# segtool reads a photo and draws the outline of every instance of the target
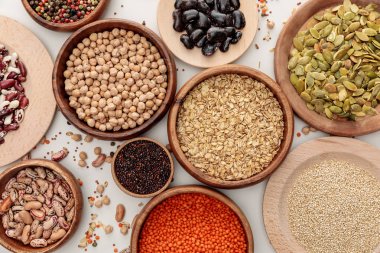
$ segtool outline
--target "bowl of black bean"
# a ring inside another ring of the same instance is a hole
[[[247,0],[160,0],[158,8],[157,18],[159,30],[162,38],[174,55],[183,61],[191,65],[203,68],[208,68],[233,62],[241,56],[251,45],[258,28],[258,15],[256,1]]]
[[[112,163],[112,175],[115,182],[122,191],[134,197],[143,198],[149,198],[157,195],[166,190],[172,181],[174,173],[174,166],[173,159],[167,149],[163,145],[156,141],[148,138],[141,137],[139,138],[131,139],[120,146],[114,156]]]

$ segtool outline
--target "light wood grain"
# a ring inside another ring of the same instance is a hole
[[[150,212],[158,205],[165,200],[171,197],[181,194],[191,193],[195,193],[204,194],[220,201],[227,205],[231,210],[235,212],[241,223],[245,232],[247,241],[247,253],[254,253],[254,241],[252,231],[249,222],[241,209],[229,198],[223,194],[219,192],[206,187],[193,185],[189,185],[187,186],[180,186],[174,187],[168,190],[157,196],[147,203],[141,211],[135,218],[132,225],[131,248],[131,253],[138,253],[139,241],[140,234],[142,231],[145,222],[149,216]]]
[[[139,138],[135,138],[125,142],[118,148],[113,157],[112,164],[112,176],[114,181],[119,188],[120,189],[124,192],[131,196],[138,198],[150,198],[155,196],[159,194],[168,188],[173,179],[174,173],[174,164],[173,159],[170,153],[165,146],[160,143],[159,142],[149,138],[141,137]],[[127,190],[124,186],[122,186],[118,179],[116,175],[115,166],[115,162],[117,157],[119,153],[124,147],[133,142],[140,141],[145,141],[143,140],[155,143],[163,149],[169,158],[170,162],[170,168],[171,172],[167,182],[165,184],[159,191],[149,194],[137,194]]]
[[[60,240],[43,248],[34,248],[28,245],[25,245],[21,242],[11,238],[5,235],[4,227],[1,224],[0,229],[0,245],[9,250],[13,252],[22,253],[42,253],[53,252],[69,240],[69,239],[76,231],[79,225],[81,218],[83,206],[83,198],[81,190],[78,182],[72,173],[64,167],[58,163],[52,161],[46,160],[27,160],[16,164],[6,170],[0,174],[0,193],[3,192],[6,184],[11,178],[16,176],[19,171],[28,167],[39,167],[39,166],[47,168],[56,172],[63,177],[63,178],[68,184],[72,191],[75,201],[75,211],[73,220],[71,225],[65,236]]]
[[[8,48],[10,52],[16,52],[25,65],[28,71],[27,80],[23,85],[25,89],[25,93],[31,103],[25,111],[25,117],[18,130],[8,133],[5,137],[5,143],[0,146],[0,167],[15,161],[23,156],[36,146],[48,129],[53,119],[56,109],[56,105],[51,85],[52,81],[51,73],[53,68],[53,64],[50,55],[44,46],[35,35],[26,28],[17,22],[9,18],[4,17],[0,17],[0,32],[1,30],[0,44],[4,44]]]
[[[73,33],[61,48],[56,60],[53,72],[53,87],[54,93],[57,103],[65,117],[75,126],[88,134],[100,139],[107,140],[124,140],[133,138],[147,131],[163,118],[169,109],[174,99],[177,83],[177,74],[175,62],[169,50],[160,38],[150,29],[142,25],[132,21],[117,19],[106,19],[97,21],[87,25]],[[66,69],[66,62],[72,51],[83,39],[88,37],[91,33],[98,32],[109,31],[114,28],[120,28],[129,31],[133,31],[147,38],[152,44],[156,46],[161,55],[164,60],[168,70],[167,75],[168,75],[166,96],[158,110],[153,114],[151,118],[136,128],[125,130],[121,130],[116,132],[110,131],[103,132],[95,128],[89,127],[86,122],[78,118],[77,114],[74,108],[70,107],[69,102],[69,97],[65,91],[64,78],[63,73]]]
[[[159,30],[162,38],[174,55],[183,61],[191,65],[202,68],[207,68],[227,64],[233,62],[243,55],[251,45],[258,29],[258,12],[256,2],[251,0],[240,0],[241,4],[240,10],[244,13],[246,20],[246,27],[240,31],[242,31],[243,35],[240,41],[236,45],[231,45],[228,52],[224,53],[219,50],[212,56],[208,57],[203,55],[200,48],[195,48],[190,50],[185,48],[183,44],[180,41],[180,37],[182,33],[176,32],[173,28],[173,21],[172,14],[174,10],[174,0],[160,0],[157,11],[157,21]]]
[[[29,3],[29,0],[22,0],[23,5],[28,14],[30,15],[33,20],[42,26],[48,29],[56,31],[63,32],[74,31],[98,19],[102,14],[105,10],[108,4],[111,0],[101,0],[98,5],[91,14],[80,20],[76,22],[70,23],[56,23],[50,22],[39,16],[32,8]]]
[[[356,136],[368,134],[380,130],[380,114],[372,117],[369,116],[355,121],[348,121],[343,119],[335,120],[330,120],[323,116],[315,112],[308,109],[305,102],[301,98],[293,86],[290,82],[290,74],[288,68],[288,59],[292,45],[293,39],[300,29],[302,31],[305,25],[313,15],[328,8],[342,4],[342,0],[331,0],[327,1],[323,0],[310,0],[302,5],[289,19],[283,29],[278,40],[275,50],[275,71],[276,79],[287,96],[296,114],[311,126],[324,132],[339,136]],[[369,0],[353,0],[352,2],[364,6],[374,2]],[[380,112],[380,106],[378,106],[376,111]]]
[[[296,240],[291,233],[288,222],[288,210],[287,199],[293,185],[298,175],[304,171],[313,164],[324,160],[333,159],[345,160],[365,169],[380,181],[380,158],[379,154],[380,150],[364,142],[350,138],[336,137],[326,137],[307,142],[299,146],[289,154],[278,170],[271,177],[267,185],[264,198],[263,212],[265,227],[270,240],[277,253],[306,253],[306,251]],[[380,244],[379,246],[374,253],[380,253]]]
[[[169,113],[168,122],[168,135],[171,148],[175,156],[179,162],[185,169],[189,173],[195,178],[201,182],[213,187],[230,189],[246,187],[260,182],[276,170],[283,160],[288,152],[291,146],[293,138],[294,122],[293,112],[289,103],[285,95],[276,83],[268,76],[261,72],[251,68],[239,65],[224,65],[206,70],[196,75],[185,84],[176,95],[175,103],[173,105]],[[268,167],[261,172],[247,179],[236,181],[224,181],[217,179],[202,172],[189,162],[182,150],[180,146],[176,129],[177,127],[177,120],[179,111],[188,93],[201,82],[214,76],[220,75],[221,74],[236,74],[248,76],[265,84],[272,92],[279,102],[283,110],[285,127],[284,132],[284,138],[278,152]]]

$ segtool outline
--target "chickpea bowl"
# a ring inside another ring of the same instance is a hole
[[[85,26],[72,34],[62,47],[56,59],[53,74],[53,90],[57,103],[65,117],[76,127],[90,135],[103,140],[124,140],[133,138],[148,130],[166,114],[173,102],[176,90],[176,68],[174,60],[167,47],[155,33],[144,26],[134,22],[120,19],[109,19],[94,22]]]

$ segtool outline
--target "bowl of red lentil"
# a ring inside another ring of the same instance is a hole
[[[139,198],[150,198],[159,194],[168,188],[173,179],[174,173],[174,162],[168,150],[160,143],[150,138],[140,137],[128,141],[120,146],[113,157],[112,164],[112,175],[115,182],[121,190],[131,196]]]
[[[172,188],[153,198],[142,210],[136,217],[132,226],[133,230],[131,238],[131,253],[156,253],[158,248],[162,252],[177,252],[190,253],[195,252],[230,253],[250,253],[254,252],[254,244],[252,231],[249,222],[239,207],[230,199],[224,195],[207,187],[191,185],[189,186],[180,186]]]
[[[53,89],[57,103],[65,117],[76,127],[90,135],[103,140],[125,140],[133,138],[148,130],[164,117],[174,99],[176,88],[176,66],[173,58],[168,49],[159,36],[148,28],[132,21],[117,19],[107,19],[93,22],[73,33],[62,47],[57,57],[53,72]]]
[[[201,182],[213,187],[230,189],[246,187],[262,181],[277,169],[284,159],[292,144],[294,124],[294,117],[292,109],[285,95],[276,82],[263,73],[248,67],[237,65],[225,65],[206,70],[196,75],[185,84],[176,95],[175,101],[169,113],[168,122],[168,135],[171,148],[176,158],[188,173]]]
[[[66,0],[58,2],[59,1],[43,0],[22,0],[23,5],[27,12],[33,19],[35,21],[42,26],[48,29],[56,31],[74,31],[98,19],[103,13],[110,0]]]

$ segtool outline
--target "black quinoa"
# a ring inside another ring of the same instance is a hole
[[[142,194],[142,195],[154,193],[161,189],[168,181],[171,173],[171,165],[169,157],[163,148],[156,143],[146,140],[139,140],[130,143],[123,147],[117,155],[115,162],[115,173],[119,183],[129,191],[138,194]]]

